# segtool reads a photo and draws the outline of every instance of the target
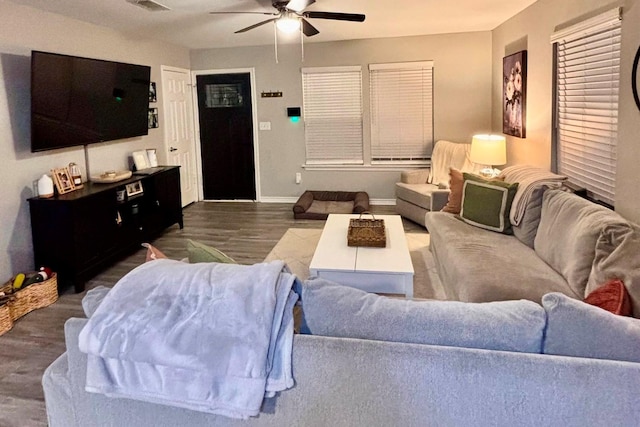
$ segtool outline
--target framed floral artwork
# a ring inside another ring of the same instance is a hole
[[[503,58],[503,133],[521,138],[526,138],[526,110],[527,50],[516,53]]]

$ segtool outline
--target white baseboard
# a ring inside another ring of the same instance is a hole
[[[299,197],[262,197],[260,201],[262,203],[296,203]],[[381,205],[394,206],[396,203],[395,199],[370,199],[370,205]]]
[[[370,205],[380,205],[395,206],[396,204],[396,199],[370,199]]]
[[[290,203],[294,204],[298,201],[298,197],[266,197],[262,196],[260,202],[263,203]]]

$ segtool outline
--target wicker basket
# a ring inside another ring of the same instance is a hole
[[[3,304],[5,305],[0,306],[0,335],[1,335],[10,330],[13,326],[13,321],[10,315],[10,310],[8,304]]]
[[[358,219],[354,218],[350,219],[347,238],[348,246],[381,247],[386,247],[386,235],[384,223],[383,219],[376,219],[371,213],[372,219],[362,219],[362,214],[370,214],[367,212],[363,212]]]
[[[52,304],[58,299],[57,278],[56,273],[53,273],[51,278],[39,283],[32,284],[14,293],[12,288],[13,278],[4,284],[0,290],[6,294],[12,297],[6,304],[0,307],[0,334],[9,330],[17,319],[36,309],[42,308]],[[9,321],[4,320],[6,315],[8,315]]]

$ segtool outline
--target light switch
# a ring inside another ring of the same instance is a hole
[[[259,122],[259,129],[262,130],[271,130],[271,122]]]

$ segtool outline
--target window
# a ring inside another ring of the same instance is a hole
[[[555,139],[557,171],[568,176],[570,181],[585,188],[595,198],[613,206],[615,195],[616,159],[621,23],[620,8],[612,10],[553,34],[551,40],[555,44],[556,60],[556,86]]]
[[[360,66],[351,66],[347,67],[331,67],[309,68],[302,68],[303,98],[307,164],[363,164],[362,95],[362,75]]]
[[[373,64],[369,65],[370,75],[371,139],[372,163],[426,163],[431,155],[433,143],[433,61],[381,64]]]

